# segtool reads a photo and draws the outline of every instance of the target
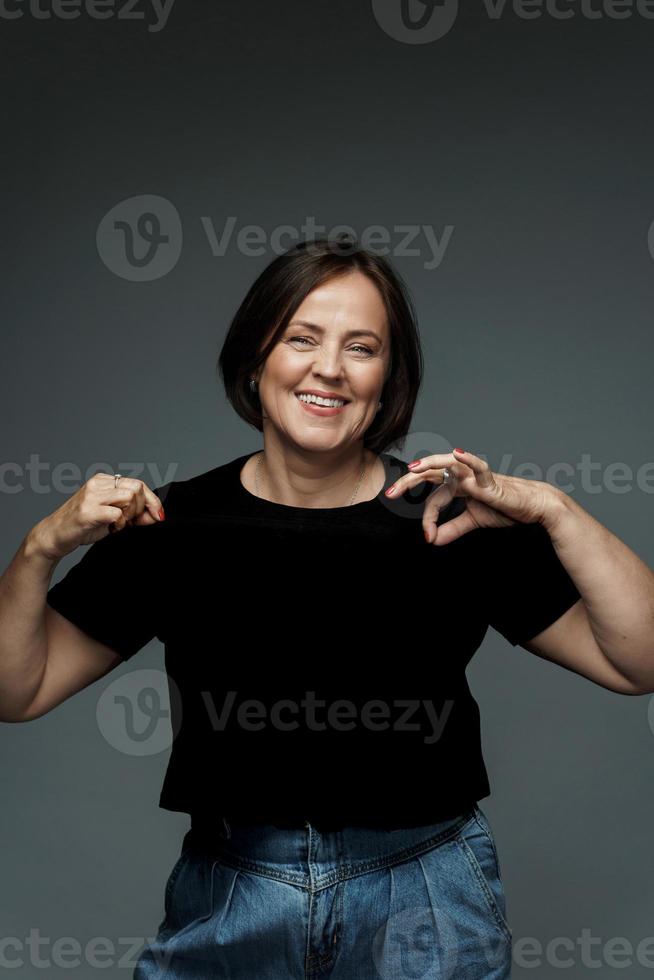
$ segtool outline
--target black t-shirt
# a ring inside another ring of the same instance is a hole
[[[441,548],[425,543],[420,517],[433,485],[424,483],[393,502],[383,495],[342,508],[303,508],[274,503],[251,494],[239,481],[248,453],[201,474],[154,488],[165,505],[166,520],[149,526],[130,526],[93,544],[47,595],[49,605],[128,661],[155,636],[164,643],[174,739],[159,802],[161,808],[209,817],[223,813],[235,819],[268,822],[309,819],[347,824],[424,824],[446,819],[491,793],[481,748],[479,707],[468,686],[465,669],[491,625],[514,645],[528,641],[560,617],[580,596],[542,525],[517,523],[508,527],[475,529]],[[408,470],[404,460],[382,452],[387,487]],[[456,497],[441,511],[440,524],[457,516],[465,505]]]

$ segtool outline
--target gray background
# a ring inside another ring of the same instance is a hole
[[[250,0],[246,3],[177,0],[164,29],[150,32],[151,10],[145,20],[39,17],[0,18],[3,92],[3,270],[2,554],[5,567],[31,525],[63,503],[81,481],[62,487],[54,469],[64,462],[90,476],[94,468],[138,475],[154,486],[162,472],[184,479],[261,446],[260,435],[233,415],[213,371],[230,317],[254,278],[273,256],[269,235],[283,224],[299,228],[309,215],[326,227],[383,225],[397,248],[397,224],[454,228],[441,264],[429,270],[423,235],[415,244],[420,255],[390,254],[417,303],[427,369],[406,458],[427,439],[484,454],[496,471],[547,478],[551,464],[569,463],[573,477],[554,477],[581,504],[652,565],[651,484],[638,486],[636,472],[651,460],[654,265],[647,238],[653,215],[651,100],[654,21],[639,15],[590,19],[572,2],[573,19],[525,18],[508,9],[494,20],[480,3],[470,4],[446,35],[429,43],[408,43],[384,31],[365,0]],[[493,793],[482,805],[495,830],[514,938],[533,937],[544,949],[516,977],[624,977],[602,949],[618,936],[633,944],[629,978],[652,975],[637,943],[654,935],[651,831],[654,807],[650,697],[622,697],[509,644],[491,630],[467,672],[482,711],[484,747]],[[50,940],[40,953],[48,959],[58,937],[107,937],[117,948],[103,977],[129,977],[134,956],[125,937],[151,937],[162,915],[163,889],[189,819],[156,806],[168,752],[137,758],[116,750],[98,729],[98,696],[123,672],[163,665],[163,648],[154,642],[133,660],[30,725],[2,725],[2,934],[25,943],[32,928]],[[130,280],[110,238],[95,235],[110,209],[138,195],[158,195],[176,207],[184,234],[171,236],[181,253],[168,272],[148,281]],[[211,218],[219,234],[228,217],[262,227],[268,246],[257,256],[231,241],[224,255],[212,255],[202,218]],[[558,967],[543,947],[557,936],[572,941],[571,967]],[[44,976],[25,945],[14,978]],[[608,467],[619,461],[633,471],[619,492],[607,482]],[[585,929],[602,942],[591,947],[598,969],[585,965],[579,943]],[[597,465],[590,488],[576,469],[586,454]],[[97,975],[85,961],[75,969],[52,968],[48,975]],[[81,551],[59,565],[57,580]],[[541,472],[516,471],[527,460]]]

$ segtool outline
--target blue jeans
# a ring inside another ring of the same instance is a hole
[[[223,819],[210,841],[200,838],[192,826],[184,838],[182,851],[169,876],[164,899],[165,915],[155,940],[142,950],[133,975],[135,980],[345,980],[503,980],[511,976],[512,946],[499,865],[491,827],[477,803],[459,816],[430,825],[393,830],[353,826],[329,830],[307,822],[303,827],[255,826]]]

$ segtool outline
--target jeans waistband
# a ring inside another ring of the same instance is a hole
[[[448,822],[468,812],[474,804],[470,803],[437,820],[420,822],[395,820],[355,823],[349,823],[330,817],[272,817],[268,819],[250,820],[224,813],[216,815],[200,814],[193,814],[191,818],[191,828],[196,839],[210,839],[214,836],[224,840],[232,837],[232,827],[244,830],[253,830],[266,827],[284,830],[305,830],[311,827],[320,833],[327,833],[343,831],[347,828],[363,831],[364,829],[380,832],[392,832],[402,830],[413,831],[422,828],[426,830],[440,823]]]
[[[231,866],[289,882],[322,887],[340,878],[360,874],[399,862],[445,843],[461,831],[474,816],[474,805],[456,816],[430,824],[408,827],[390,828],[348,825],[331,833],[308,820],[301,827],[282,828],[270,823],[258,823],[230,820],[228,814],[213,820],[208,831],[196,822],[188,832],[184,847],[192,846],[207,856]]]

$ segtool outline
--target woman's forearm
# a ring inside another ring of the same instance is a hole
[[[47,593],[57,560],[45,556],[38,544],[38,524],[23,540],[9,565],[0,578],[0,721],[13,721],[18,719],[37,693],[45,669],[47,657],[47,636],[45,618]]]
[[[549,485],[549,506],[542,522],[549,534],[557,554],[582,596],[594,636],[603,653],[620,672],[644,690],[654,692],[654,573],[639,556],[563,491]]]

